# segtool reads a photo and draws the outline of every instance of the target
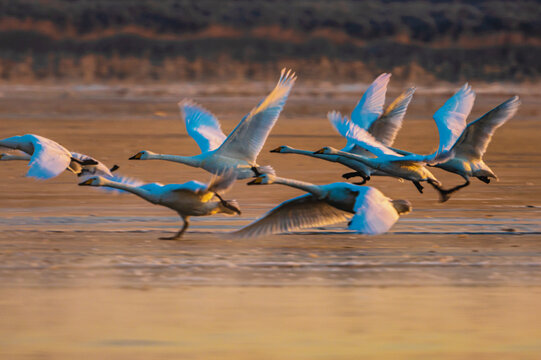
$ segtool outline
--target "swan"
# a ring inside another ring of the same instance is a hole
[[[71,152],[61,145],[50,139],[38,135],[30,134],[26,134],[21,136],[14,136],[0,140],[0,147],[21,151],[21,154],[0,154],[0,161],[20,160],[29,161],[29,169],[26,176],[41,179],[49,179],[57,176],[65,170],[68,170],[81,177],[91,176],[96,174],[109,177],[113,177],[112,173],[119,168],[115,165],[110,169],[102,163],[87,155]]]
[[[456,190],[470,185],[469,177],[475,177],[486,183],[490,183],[490,178],[498,179],[495,174],[483,160],[483,156],[487,148],[496,129],[504,124],[515,115],[520,105],[520,101],[518,96],[514,96],[477,119],[468,124],[452,148],[452,157],[445,162],[428,166],[434,166],[461,176],[467,181],[455,187]],[[410,153],[400,150],[392,149],[403,155],[409,155]]]
[[[79,186],[84,186],[107,187],[132,193],[153,204],[164,206],[169,208],[177,212],[183,221],[183,226],[174,236],[168,237],[161,237],[162,240],[171,240],[180,239],[189,226],[189,218],[192,216],[205,216],[220,213],[230,215],[241,214],[238,204],[235,200],[225,200],[217,193],[227,191],[232,185],[236,178],[230,174],[226,176],[215,177],[207,184],[196,181],[191,181],[181,184],[170,184],[164,185],[157,183],[152,183],[142,184],[133,180],[119,181],[110,180],[100,176],[92,177],[80,183]]]
[[[262,173],[271,173],[275,171],[269,166],[259,167],[255,161],[262,148],[284,105],[296,78],[295,73],[290,70],[283,69],[279,80],[273,91],[244,117],[227,138],[223,133],[218,121],[214,115],[189,100],[179,103],[186,126],[188,134],[194,138],[201,150],[201,154],[194,156],[182,156],[159,154],[148,151],[142,151],[132,156],[129,160],[144,160],[159,159],[182,163],[190,166],[202,168],[214,174],[222,173],[234,168],[238,179],[242,179],[260,175]]]
[[[399,218],[399,215],[409,213],[412,208],[410,202],[406,200],[392,200],[383,195],[380,191],[372,187],[355,185],[348,183],[334,183],[323,185],[315,185],[310,183],[278,177],[271,174],[264,174],[251,181],[248,185],[282,184],[308,192],[307,194],[287,200],[271,210],[261,218],[237,231],[231,234],[240,237],[257,237],[269,234],[287,232],[298,229],[324,226],[349,220],[349,228],[359,233],[373,235],[387,232]]]
[[[387,146],[391,146],[396,136],[402,125],[403,119],[409,104],[415,91],[415,88],[409,88],[398,97],[384,110],[385,95],[391,74],[383,73],[375,79],[373,83],[369,86],[356,106],[351,115],[351,120],[359,126],[369,132],[378,140]],[[283,145],[276,148],[270,151],[275,153],[294,154],[304,155],[342,164],[356,171],[342,175],[347,179],[356,176],[361,176],[363,181],[355,184],[361,185],[365,183],[369,180],[371,175],[383,175],[379,172],[371,168],[360,162],[342,156],[334,155],[316,154],[312,151],[302,150]],[[372,157],[371,153],[360,147],[348,140],[347,145],[341,150],[366,156]]]
[[[338,150],[330,147],[325,147],[317,151],[316,153],[346,156],[390,175],[412,181],[421,194],[424,187],[419,182],[426,181],[439,192],[441,202],[447,201],[452,193],[459,189],[452,188],[448,190],[442,189],[440,181],[424,166],[428,164],[437,164],[448,160],[452,154],[452,148],[465,128],[466,118],[470,112],[475,98],[475,94],[469,85],[465,84],[455,95],[448,100],[433,116],[438,128],[440,140],[438,149],[431,155],[420,155],[412,153],[406,155],[402,155],[380,143],[369,133],[335,111],[328,114],[329,119],[337,131],[348,139],[376,155],[376,158],[371,158]]]

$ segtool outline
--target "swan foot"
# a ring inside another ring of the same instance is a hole
[[[161,237],[158,239],[163,240],[176,240],[181,238],[184,233],[187,229],[189,225],[189,223],[187,219],[183,219],[184,223],[182,228],[173,236],[169,237]]]
[[[422,195],[423,193],[423,189],[424,189],[422,185],[417,181],[412,181],[417,189]]]
[[[111,173],[119,169],[119,166],[115,164],[115,165],[112,166],[109,170]]]
[[[485,176],[480,176],[476,178],[480,179],[479,180],[487,184],[491,183],[490,182],[490,178],[489,178]]]
[[[450,189],[444,189],[438,184],[433,181],[429,180],[428,179],[428,183],[434,187],[438,192],[440,196],[440,202],[442,203],[448,201],[453,193],[454,193],[460,189],[469,185],[469,180],[468,182],[454,187]]]

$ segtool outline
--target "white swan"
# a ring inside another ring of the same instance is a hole
[[[482,116],[468,124],[452,148],[452,157],[444,162],[432,166],[434,166],[461,176],[467,181],[463,184],[459,185],[453,188],[457,190],[470,184],[469,177],[476,177],[480,180],[486,183],[490,183],[490,178],[499,179],[490,168],[483,160],[483,156],[487,148],[496,129],[504,124],[515,115],[520,105],[520,101],[518,96],[514,96]],[[395,151],[406,155],[411,153],[400,150]]]
[[[225,200],[217,193],[227,191],[235,180],[235,176],[229,175],[228,176],[214,177],[208,185],[197,181],[190,181],[183,184],[172,184],[164,185],[157,183],[142,184],[131,181],[113,181],[100,176],[91,177],[78,185],[83,186],[87,186],[108,187],[132,193],[151,203],[167,207],[177,212],[183,220],[183,226],[174,236],[159,238],[165,240],[172,240],[180,238],[188,228],[189,224],[189,218],[192,216],[205,216],[219,213],[231,215],[237,214],[241,214],[238,204],[235,200]]]
[[[270,234],[287,232],[298,229],[324,226],[350,220],[348,228],[359,233],[373,235],[387,232],[399,218],[399,214],[405,214],[411,211],[411,204],[405,200],[392,200],[386,197],[378,190],[372,187],[355,185],[347,183],[334,183],[323,185],[317,185],[295,180],[282,178],[269,174],[264,174],[251,181],[247,185],[280,184],[300,189],[309,193],[286,201],[271,210],[261,218],[232,234],[241,237],[255,237]]]
[[[438,149],[433,154],[427,155],[420,155],[411,153],[407,155],[402,155],[387,147],[376,140],[366,131],[336,112],[329,113],[329,119],[339,133],[376,155],[378,158],[371,158],[338,150],[328,147],[321,149],[315,153],[342,155],[361,162],[371,167],[384,172],[390,175],[412,181],[421,194],[424,187],[419,182],[426,181],[439,192],[441,202],[445,202],[456,189],[444,190],[441,184],[425,166],[427,164],[436,164],[448,160],[452,153],[452,148],[461,134],[465,127],[466,119],[470,112],[475,98],[475,94],[467,83],[435,113],[434,118],[438,128],[440,140]]]
[[[218,120],[209,112],[189,101],[179,103],[186,126],[188,134],[193,137],[202,151],[201,155],[191,156],[181,156],[161,154],[156,154],[149,151],[142,151],[131,157],[130,160],[149,160],[153,159],[164,160],[182,163],[190,166],[202,168],[214,174],[222,173],[234,169],[239,180],[259,175],[263,173],[274,173],[273,169],[269,166],[259,167],[256,162],[257,157],[262,148],[284,105],[296,78],[295,73],[284,69],[274,90],[257,106],[248,113],[226,138],[221,129]]]
[[[391,146],[396,136],[402,125],[403,119],[416,88],[409,88],[395,99],[384,111],[383,109],[386,91],[391,75],[384,73],[377,77],[365,92],[353,111],[351,115],[351,120],[356,124],[370,133],[379,141],[387,146]],[[356,176],[361,176],[363,181],[355,184],[361,185],[369,180],[371,175],[381,175],[381,173],[371,168],[360,162],[338,155],[334,155],[316,154],[312,151],[296,149],[288,146],[281,146],[271,150],[271,152],[289,154],[297,154],[309,156],[333,162],[337,162],[350,168],[356,171],[344,174],[343,177],[347,179]],[[349,140],[346,145],[342,150],[356,154],[372,157],[372,154]]]
[[[119,168],[115,164],[111,169],[107,168],[104,164],[91,157],[86,155],[68,151],[65,147],[50,139],[37,135],[28,134],[20,136],[15,136],[0,140],[0,147],[21,151],[23,154],[0,154],[0,161],[21,160],[29,161],[29,169],[26,176],[41,179],[49,179],[57,176],[65,170],[71,171],[79,176],[98,175],[113,177],[112,172]]]

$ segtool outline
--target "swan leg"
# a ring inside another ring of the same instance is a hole
[[[412,181],[417,189],[422,195],[423,193],[423,186],[417,181]]]
[[[184,222],[183,226],[174,236],[168,237],[161,237],[158,239],[163,240],[176,240],[182,237],[183,233],[186,231],[189,226],[189,223],[188,218],[183,218],[183,222]]]
[[[464,184],[458,185],[446,191],[456,192],[454,191],[456,191],[469,185],[470,185],[470,182],[467,176],[464,176],[464,178],[466,181]]]
[[[343,178],[348,179],[358,176],[362,177],[363,181],[361,182],[355,182],[354,184],[358,185],[362,185],[366,183],[366,182],[370,180],[370,176],[366,176],[366,175],[360,172],[350,172],[342,175]]]
[[[487,184],[491,183],[490,182],[490,178],[489,178],[485,176],[480,176],[476,178],[480,179],[479,180]]]

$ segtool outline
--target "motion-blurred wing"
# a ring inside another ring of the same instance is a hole
[[[373,235],[385,233],[394,225],[400,217],[389,199],[376,189],[371,187],[362,187],[367,189],[364,189],[359,194],[356,199],[355,208],[355,214],[350,223],[349,228],[363,234]]]
[[[244,160],[250,163],[254,163],[279,115],[284,106],[291,89],[295,82],[296,78],[295,74],[290,69],[286,72],[283,68],[279,81],[273,91],[256,107],[252,109],[250,113],[246,115],[218,149],[217,152],[232,158]]]
[[[184,100],[178,103],[181,113],[181,115],[185,123],[187,132],[196,142],[203,153],[217,149],[222,144],[226,138],[221,129],[219,122],[214,115],[191,100]]]
[[[338,133],[346,138],[350,142],[369,151],[379,157],[385,155],[398,155],[398,154],[377,141],[374,137],[365,130],[355,124],[346,117],[344,117],[338,112],[335,111],[328,113],[328,119]]]
[[[213,175],[207,186],[207,190],[216,193],[222,194],[228,191],[232,188],[234,184],[237,179],[235,171],[229,171],[221,175]]]
[[[386,93],[391,74],[383,73],[376,78],[373,83],[369,86],[352,112],[351,119],[354,123],[363,129],[368,130],[372,123],[382,115],[385,98]]]
[[[71,153],[65,148],[52,140],[35,135],[24,135],[28,136],[34,147],[34,151],[29,164],[30,168],[26,176],[41,179],[47,179],[55,177],[62,173],[69,166],[71,159]]]
[[[518,95],[506,101],[490,111],[478,119],[468,124],[466,128],[454,148],[456,157],[460,157],[466,159],[481,159],[487,148],[495,131],[506,122],[515,115],[520,105],[520,101]]]
[[[415,88],[409,88],[395,99],[385,110],[383,114],[376,120],[372,124],[368,129],[368,132],[374,136],[376,140],[387,146],[392,146],[398,132],[402,126],[403,119],[413,95],[415,91]]]
[[[330,225],[349,220],[351,215],[341,210],[337,209],[323,201],[316,198],[310,194],[307,194],[288,200],[279,205],[268,212],[261,218],[232,234],[241,237],[255,237],[264,236],[269,234],[289,232],[293,230]]]
[[[437,126],[439,134],[439,145],[437,153],[441,153],[450,150],[461,135],[466,126],[466,119],[472,109],[475,99],[475,94],[467,82],[466,84],[449,99],[446,102],[433,116]]]
[[[112,179],[113,175],[110,170],[106,165],[92,157],[87,155],[73,152],[71,152],[71,157],[76,160],[80,163],[84,163],[86,161],[91,161],[96,163],[92,165],[80,165],[81,167],[80,177],[85,176],[89,178],[92,176],[102,176],[108,179]]]

